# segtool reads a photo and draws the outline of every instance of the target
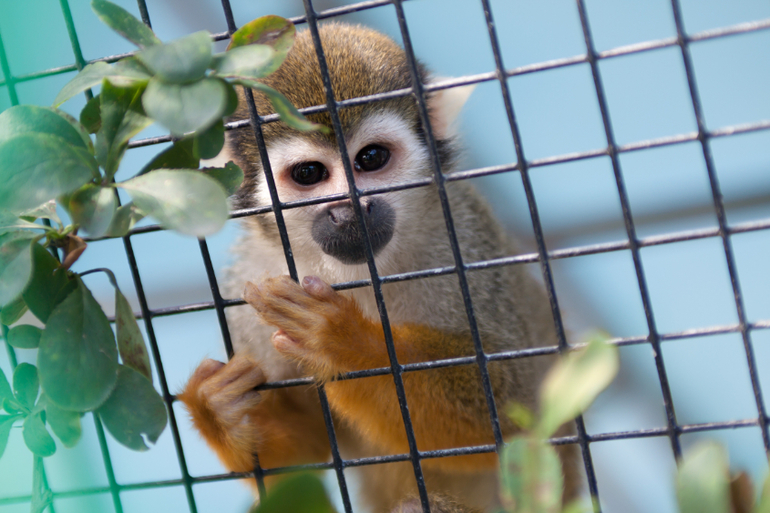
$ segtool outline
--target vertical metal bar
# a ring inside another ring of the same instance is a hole
[[[455,264],[455,268],[459,283],[473,343],[492,428],[498,455],[504,444],[488,368],[488,358],[484,351],[479,332],[466,274],[466,270],[459,245],[445,185],[446,179],[441,169],[441,165],[435,139],[433,135],[427,103],[423,86],[421,82],[417,66],[417,62],[412,45],[401,0],[395,0],[394,4],[412,81],[412,86],[417,103],[421,121],[424,131],[436,184]]]
[[[92,414],[106,471],[107,474],[109,487],[114,507],[116,513],[123,513],[122,503],[120,498],[119,489],[114,472],[103,426],[96,412],[93,412]]]
[[[561,315],[541,222],[534,192],[529,175],[529,168],[524,152],[519,128],[516,119],[506,75],[499,41],[490,5],[488,0],[481,0],[487,24],[491,44],[495,60],[497,78],[500,84],[505,108],[513,139],[519,168],[530,212],[543,277],[547,294],[550,304],[559,346],[562,353],[568,350],[568,345]],[[582,415],[576,418],[577,433],[586,472],[590,495],[599,512],[598,487],[591,454]]]
[[[290,277],[295,281],[298,281],[298,275],[282,211],[282,205],[279,198],[268,156],[261,125],[261,119],[257,111],[252,92],[249,88],[244,88],[251,121],[272,203],[274,213],[279,232]],[[352,508],[344,471],[343,462],[340,455],[331,412],[326,394],[324,385],[318,384],[317,389],[331,450],[333,463],[346,513],[352,513]],[[228,27],[228,31],[231,35],[237,30],[229,0],[221,0]],[[255,472],[261,497],[265,493],[261,467],[257,464]]]
[[[636,233],[624,180],[622,174],[605,94],[599,71],[596,53],[583,0],[576,0],[587,51],[587,56],[591,69],[608,145],[608,151],[611,161],[621,204],[623,217],[642,300],[649,332],[648,336],[652,346],[667,418],[667,429],[673,452],[678,460],[681,456],[681,447],[679,437],[679,427],[676,420],[672,396],[663,359],[659,334],[657,330],[648,289],[640,254],[639,243]]]
[[[176,451],[189,508],[191,513],[197,513],[197,508],[192,490],[192,481],[187,468],[185,457],[173,406],[173,398],[169,390],[162,361],[160,355],[159,349],[152,322],[152,313],[148,306],[130,237],[130,235],[123,238],[124,245],[136,291],[151,350],[160,382],[163,397],[169,416],[169,422]]]
[[[15,86],[15,79],[11,73],[11,72],[1,35],[0,38],[0,67],[3,73],[11,102],[14,106],[19,104],[17,92]]]
[[[377,271],[370,240],[360,204],[360,192],[357,188],[345,142],[345,135],[342,128],[326,61],[318,29],[318,19],[311,0],[303,0],[310,32],[315,47],[325,92],[327,108],[331,118],[348,184],[351,202],[361,231],[364,235],[366,259],[371,277],[374,294],[384,333],[390,364],[403,421],[404,422],[409,451],[422,507],[425,513],[430,513],[430,507],[414,431],[406,399],[402,376],[403,368],[398,362],[387,312],[382,292],[382,284]]]
[[[206,240],[200,237],[199,244],[205,267],[220,327],[228,359],[231,359],[233,355],[233,349],[232,342],[224,310],[224,303],[219,289],[215,271],[212,264],[210,254]]]
[[[698,138],[700,142],[712,193],[713,201],[718,221],[719,235],[722,241],[724,251],[734,297],[741,335],[747,360],[753,392],[759,416],[758,421],[761,429],[766,455],[770,455],[770,436],[768,432],[768,418],[762,395],[751,336],[746,317],[743,299],[730,237],[722,195],[711,150],[688,44],[684,26],[679,0],[671,0],[672,7],[677,33],[678,44],[681,50],[691,99],[698,129]]]
[[[151,22],[146,4],[145,0],[137,0],[137,2],[140,13],[141,18],[144,24],[151,28],[152,28]]]

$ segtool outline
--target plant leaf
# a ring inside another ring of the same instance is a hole
[[[81,416],[78,412],[66,410],[60,408],[50,401],[46,401],[45,406],[46,420],[54,434],[60,439],[64,446],[70,448],[75,446],[81,435],[82,431],[80,418]]]
[[[97,158],[105,170],[105,179],[110,180],[114,175],[125,152],[129,140],[153,122],[146,116],[142,107],[142,96],[145,89],[145,84],[138,84],[128,87],[118,87],[106,81],[102,87],[100,108],[102,125],[97,134],[97,142],[96,146]]]
[[[38,133],[56,135],[74,146],[79,146],[92,152],[93,146],[90,138],[81,125],[67,114],[56,109],[31,105],[17,105],[7,109],[0,114],[0,143],[18,135],[29,133]]]
[[[15,399],[10,385],[2,369],[0,369],[0,403],[7,399],[11,400],[15,402]]]
[[[32,240],[36,234],[26,231],[17,231],[0,234],[0,304],[6,305],[16,300],[22,292],[30,279],[33,267],[33,252],[30,248],[37,245]]]
[[[163,225],[184,234],[201,237],[216,233],[223,226],[228,214],[226,193],[219,183],[197,170],[175,170],[159,169],[118,184],[128,192],[139,210],[155,218]]]
[[[39,219],[48,219],[60,225],[63,225],[56,211],[57,208],[56,201],[52,199],[36,207],[25,211],[20,214],[20,217],[28,220]]]
[[[142,435],[146,436],[149,441],[154,444],[166,426],[167,416],[164,402],[149,380],[129,367],[119,365],[118,382],[113,393],[97,411],[104,424],[117,441],[133,450],[142,451],[148,450]]]
[[[148,351],[135,317],[127,300],[120,290],[116,287],[115,292],[115,320],[117,331],[117,340],[119,353],[123,364],[135,370],[144,376],[152,383],[152,376]]]
[[[213,67],[216,75],[224,78],[229,77],[239,77],[262,78],[270,74],[274,68],[272,61],[276,58],[276,52],[270,47],[265,45],[253,44],[254,45],[242,46],[227,51],[214,57]]]
[[[210,33],[206,31],[199,31],[166,44],[151,46],[137,53],[136,57],[155,74],[165,82],[178,84],[190,82],[203,78],[212,60],[212,49],[213,45]]]
[[[15,421],[23,417],[16,415],[0,415],[0,457],[1,459],[7,444],[11,430]]]
[[[228,196],[235,194],[239,188],[244,178],[244,174],[241,168],[231,161],[222,168],[203,168],[201,171],[218,181],[224,188]]]
[[[41,385],[49,400],[65,410],[86,411],[96,408],[103,403],[114,389],[117,378],[117,355],[114,336],[107,317],[80,278],[76,277],[77,286],[51,313],[40,341],[37,358],[37,363],[41,378]]]
[[[44,225],[24,220],[9,212],[0,209],[0,234],[22,230],[43,230],[45,231],[51,229]]]
[[[244,77],[233,78],[233,82],[249,87],[263,93],[267,96],[276,112],[284,123],[292,128],[301,131],[320,131],[324,133],[328,133],[329,129],[323,125],[317,124],[309,121],[299,112],[283,94],[260,82]]]
[[[136,223],[145,216],[137,210],[133,202],[131,202],[118,208],[110,226],[104,236],[107,237],[124,237],[133,228]]]
[[[53,455],[57,449],[54,441],[46,428],[42,418],[42,412],[27,416],[24,421],[23,426],[23,438],[28,448],[35,454],[42,457],[47,457]]]
[[[160,153],[139,172],[140,176],[152,170],[161,168],[172,169],[194,169],[199,166],[200,160],[195,151],[195,138],[187,138],[174,141],[173,145]]]
[[[759,499],[754,513],[770,513],[770,471],[766,476],[764,481]]]
[[[53,257],[49,251],[39,244],[32,244],[32,252],[33,270],[31,279],[22,293],[24,301],[32,312],[41,322],[46,323],[51,313],[56,306],[76,285],[75,281],[71,280],[66,270],[62,269],[58,261]]]
[[[38,206],[60,195],[73,191],[92,179],[98,172],[96,162],[87,150],[74,146],[60,137],[49,134],[35,133],[25,133],[9,138],[0,144],[0,204],[3,208],[12,212],[18,212]]]
[[[142,48],[158,45],[162,44],[160,40],[156,37],[152,30],[120,6],[105,0],[93,0],[91,4],[93,10],[102,22],[131,42]]]
[[[215,123],[203,132],[198,134],[194,138],[194,154],[203,159],[210,159],[216,157],[223,148],[225,140],[225,132],[223,120],[218,119]]]
[[[267,495],[253,511],[257,513],[332,513],[336,512],[331,504],[320,479],[314,475],[305,473],[288,476],[277,483],[270,490]]]
[[[62,88],[53,102],[53,106],[57,107],[74,96],[88,89],[101,84],[104,78],[113,75],[115,72],[113,66],[105,62],[100,61],[89,64],[82,69],[75,77]]]
[[[100,95],[96,95],[89,100],[81,111],[80,116],[80,122],[90,134],[95,134],[101,128],[101,115],[100,110],[101,100]]]
[[[87,231],[91,237],[97,238],[103,236],[109,228],[118,206],[117,198],[114,189],[110,187],[104,187],[92,184],[88,184],[71,195],[69,203],[69,209],[73,222],[79,225]]]
[[[509,441],[503,451],[501,459],[501,500],[509,513],[558,513],[561,509],[561,498],[563,483],[560,461],[553,447],[545,441],[533,436],[518,436]]]
[[[28,325],[20,325],[9,329],[6,340],[12,347],[24,349],[33,349],[38,347],[42,330],[36,326]]]
[[[17,322],[29,309],[21,296],[17,296],[14,300],[2,307],[0,311],[0,323],[10,326]],[[0,404],[2,400],[2,396],[0,393]]]
[[[726,452],[717,442],[707,441],[698,444],[688,451],[679,467],[676,480],[677,498],[681,513],[729,513],[730,509],[729,496],[729,470]]]
[[[582,413],[609,384],[614,379],[619,367],[618,349],[598,338],[590,342],[585,349],[571,352],[558,361],[547,374],[540,388],[541,416],[538,431],[543,438],[548,438],[564,423]]]
[[[231,41],[227,48],[228,51],[241,46],[254,44],[267,45],[273,48],[275,56],[272,60],[270,67],[265,70],[265,75],[269,75],[280,66],[293,45],[296,31],[294,26],[290,21],[278,16],[268,15],[251,21],[238,29],[231,37]]]
[[[29,410],[33,408],[39,392],[39,382],[37,369],[33,365],[26,363],[20,363],[13,372],[13,384],[15,397],[18,402]]]
[[[228,94],[225,86],[219,79],[207,78],[188,84],[171,84],[153,78],[149,83],[142,99],[143,106],[148,115],[170,130],[173,135],[181,136],[187,133],[206,129],[223,116],[228,106]]]

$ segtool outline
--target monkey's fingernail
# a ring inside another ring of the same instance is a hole
[[[276,350],[280,352],[289,353],[295,353],[300,348],[300,344],[290,337],[284,332],[281,329],[272,335],[272,342]]]
[[[244,291],[243,296],[244,300],[255,308],[259,309],[259,307],[263,304],[261,291],[258,286],[250,282],[247,282]]]
[[[313,296],[317,297],[324,297],[334,292],[333,289],[326,283],[318,277],[310,275],[303,278],[302,285],[304,290]]]

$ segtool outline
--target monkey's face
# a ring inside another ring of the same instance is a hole
[[[430,173],[427,151],[407,122],[394,112],[382,111],[363,119],[345,138],[357,188],[363,190],[395,184],[426,176]],[[365,239],[351,201],[344,200],[283,210],[293,250],[298,257],[321,259],[326,266],[362,265],[366,263]],[[282,203],[350,192],[339,150],[333,143],[325,143],[316,138],[299,136],[267,143],[268,153],[279,197]],[[379,263],[392,257],[411,235],[407,219],[414,223],[426,205],[427,192],[424,187],[361,197],[361,209],[373,251]],[[270,204],[269,190],[264,182],[257,187],[257,204]]]

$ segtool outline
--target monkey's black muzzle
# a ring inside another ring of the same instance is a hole
[[[313,238],[320,246],[323,252],[348,265],[364,263],[366,261],[364,237],[357,220],[351,203],[347,202],[330,206],[320,213],[313,222],[312,233]],[[369,198],[361,201],[362,210],[372,249],[375,255],[391,240],[395,227],[395,210],[382,198]]]

